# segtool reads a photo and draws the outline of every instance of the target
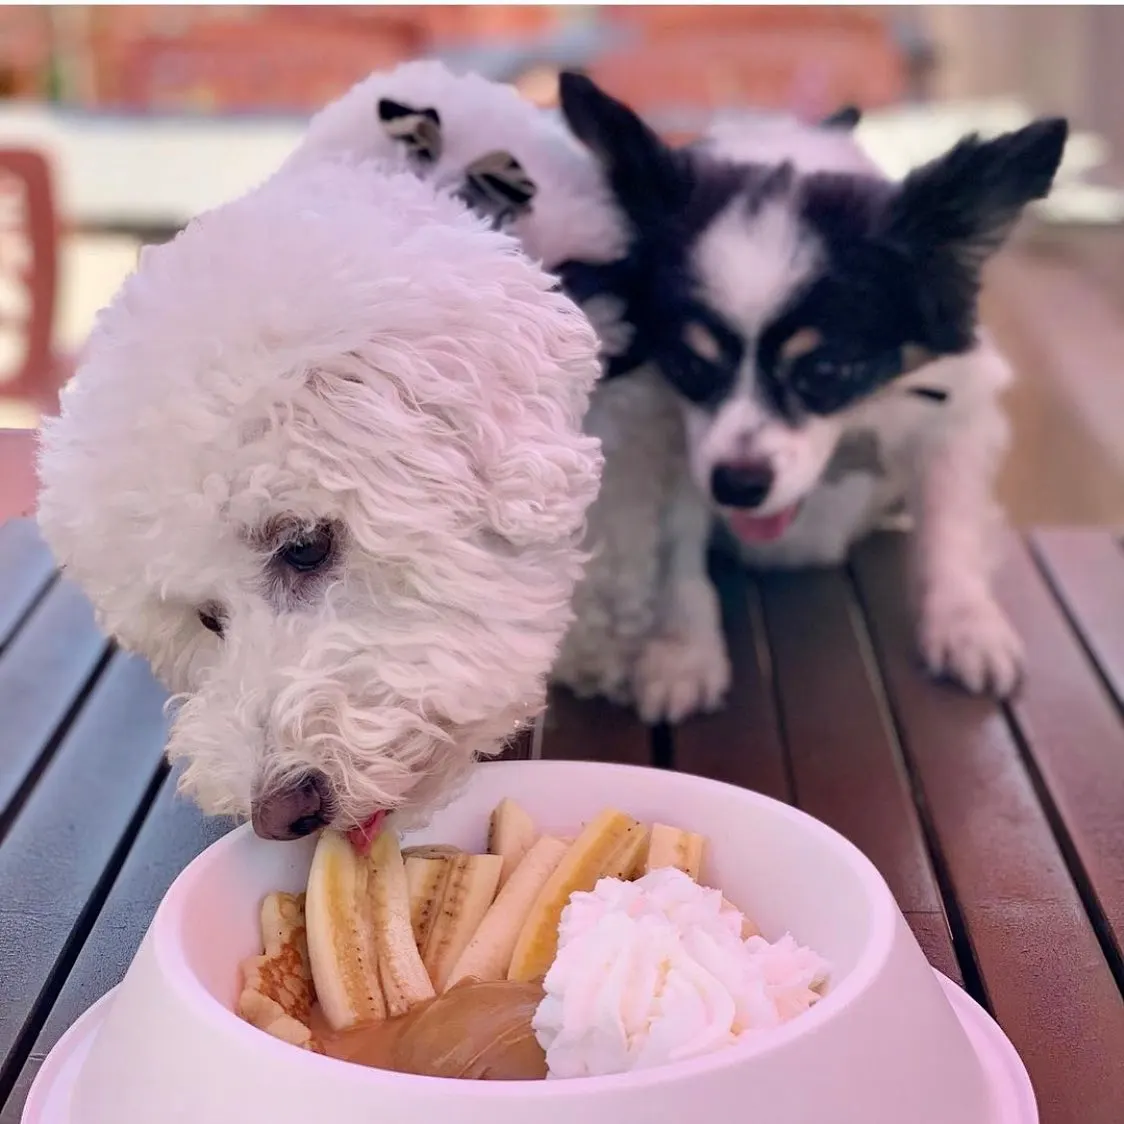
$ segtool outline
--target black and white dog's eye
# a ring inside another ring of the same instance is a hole
[[[218,607],[209,605],[197,611],[198,620],[203,627],[221,637],[224,630],[224,621],[222,612]]]
[[[791,366],[784,381],[785,387],[807,412],[823,416],[845,409],[882,388],[901,373],[900,352],[893,349],[865,356],[833,354],[821,348],[797,359]]]
[[[331,559],[334,541],[331,525],[323,524],[301,538],[295,539],[281,547],[276,556],[279,561],[289,568],[300,573],[308,573],[320,569]]]

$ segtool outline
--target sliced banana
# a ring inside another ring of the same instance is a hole
[[[508,979],[529,982],[545,976],[557,952],[558,928],[562,913],[574,891],[591,891],[639,825],[633,818],[615,809],[605,809],[584,828],[540,890],[516,942],[508,972]]]
[[[369,890],[371,866],[357,854],[345,836],[333,831],[324,831],[318,842],[310,869],[305,905],[308,950],[316,994],[325,1017],[334,1030],[342,1030],[363,1022],[386,1018],[387,1011],[380,984],[375,920]]]
[[[440,858],[463,853],[460,848],[449,844],[420,844],[401,849],[404,859],[417,858]]]
[[[483,981],[493,981],[506,979],[517,940],[541,889],[556,869],[568,850],[568,844],[560,839],[544,836],[537,839],[499,893],[446,978],[442,990],[447,990],[459,981],[472,978]]]
[[[637,822],[628,832],[617,849],[604,866],[602,876],[628,881],[632,880],[640,876],[648,849],[649,829],[644,825]]]
[[[501,856],[503,863],[500,878],[500,887],[504,884],[538,837],[537,827],[528,812],[512,799],[506,797],[494,810],[490,820],[487,849],[490,854]]]
[[[376,839],[369,855],[371,920],[374,927],[374,940],[378,955],[378,971],[387,1015],[391,1017],[404,1014],[413,1006],[435,996],[435,990],[415,943],[410,914],[410,897],[404,862],[396,835],[385,830]]]
[[[495,898],[503,863],[501,856],[490,855],[457,855],[448,860],[449,869],[442,896],[440,907],[436,912],[422,952],[422,959],[437,991],[443,991],[456,962],[473,937]]]
[[[453,855],[444,854],[434,857],[421,857],[412,855],[404,858],[410,902],[411,925],[416,945],[420,949],[424,949],[434,922],[439,914],[446,884],[452,865]]]
[[[645,873],[655,869],[671,867],[681,870],[697,882],[700,876],[706,841],[703,835],[689,832],[662,824],[654,824],[651,831],[647,855],[644,866]]]

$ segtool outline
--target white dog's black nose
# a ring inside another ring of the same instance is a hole
[[[766,459],[750,460],[722,463],[715,466],[711,475],[711,490],[714,500],[721,506],[745,509],[756,508],[764,502],[774,483],[775,475],[771,464]]]
[[[315,771],[304,775],[283,788],[264,793],[252,803],[252,822],[255,833],[262,838],[272,840],[291,840],[307,836],[327,824],[331,814],[331,798],[328,777]]]

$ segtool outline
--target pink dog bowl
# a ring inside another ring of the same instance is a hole
[[[463,796],[408,842],[440,841],[481,848],[489,811],[504,795],[516,798],[546,830],[567,831],[608,805],[707,834],[712,842],[703,878],[745,908],[771,939],[787,931],[829,959],[834,970],[824,1001],[784,1027],[714,1055],[619,1077],[542,1082],[456,1082],[381,1072],[298,1051],[244,1024],[233,1013],[240,960],[258,950],[257,914],[261,896],[273,889],[300,890],[307,876],[313,844],[265,844],[244,828],[219,841],[195,860],[169,890],[122,984],[92,1007],[56,1046],[40,1072],[24,1111],[23,1124],[306,1124],[409,1124],[442,1119],[458,1124],[634,1124],[678,1124],[695,1118],[713,1124],[902,1124],[1038,1124],[1033,1091],[1020,1059],[995,1023],[966,994],[930,968],[879,873],[857,849],[818,821],[773,800],[714,781],[656,770],[582,762],[514,762],[481,766]]]

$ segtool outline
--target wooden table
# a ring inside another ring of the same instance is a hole
[[[1029,677],[1018,700],[1004,708],[925,681],[912,663],[910,619],[902,597],[902,541],[890,534],[866,544],[848,571],[749,578],[718,568],[736,669],[736,687],[725,712],[650,733],[623,711],[558,695],[535,742],[544,757],[612,759],[705,774],[794,802],[852,838],[882,870],[931,960],[992,1011],[1020,1049],[1038,1089],[1043,1124],[1120,1124],[1124,1102],[1124,547],[1108,532],[1047,530],[1011,542],[1000,590],[1029,647]],[[113,651],[98,631],[85,598],[57,574],[31,523],[15,520],[0,528],[0,1106],[0,1124],[17,1124],[27,1089],[43,1057],[73,1020],[121,977],[165,888],[190,859],[227,829],[176,798],[160,752],[167,731],[162,693],[141,662]]]

